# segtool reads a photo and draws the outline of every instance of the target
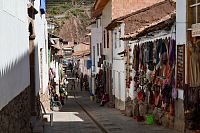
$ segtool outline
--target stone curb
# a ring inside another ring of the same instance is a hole
[[[89,111],[87,111],[83,105],[77,100],[76,101],[76,97],[74,93],[75,101],[84,111],[92,120],[98,127],[103,133],[110,133],[108,130],[103,127],[103,125],[98,122]]]

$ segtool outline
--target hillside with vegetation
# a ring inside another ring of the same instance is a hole
[[[52,31],[50,31],[54,34],[61,36],[64,40],[68,41],[83,42],[87,42],[87,40],[85,38],[85,36],[88,32],[89,31],[85,28],[89,25],[90,21],[91,7],[93,6],[94,2],[94,0],[47,0],[47,17],[48,23],[55,25],[55,29]]]

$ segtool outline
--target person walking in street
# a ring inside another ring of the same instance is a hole
[[[67,76],[66,74],[63,81],[65,89],[69,88],[68,87],[69,81],[68,83]]]
[[[59,90],[60,96],[60,100],[62,105],[64,105],[65,93],[65,89],[63,84],[61,84],[61,86]]]
[[[80,80],[80,88],[82,92],[83,86],[83,73],[81,73]]]

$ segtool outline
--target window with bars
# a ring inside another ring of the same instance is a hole
[[[115,48],[117,48],[117,32],[115,30],[114,35],[114,40]]]
[[[109,31],[107,31],[107,48],[109,48]]]
[[[121,28],[120,26],[118,31],[119,31],[118,39],[119,43],[119,47],[121,47],[121,39],[120,41],[121,33]]]
[[[189,24],[188,26],[190,29],[192,24],[200,23],[200,0],[189,0],[188,3],[189,13],[188,11]]]
[[[97,43],[97,56],[99,56],[99,43]]]

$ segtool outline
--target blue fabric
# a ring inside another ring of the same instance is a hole
[[[92,66],[92,60],[88,60],[87,63],[87,69],[90,69]]]
[[[167,52],[166,46],[163,40],[161,38],[158,42],[158,44],[156,50],[156,64],[158,64],[160,60],[159,54],[163,55],[166,51]]]
[[[40,0],[40,10],[41,14],[45,14],[46,12],[46,0]]]
[[[167,49],[165,44],[163,40],[160,41],[162,41],[161,50],[161,54],[165,53],[166,51],[167,53]]]

